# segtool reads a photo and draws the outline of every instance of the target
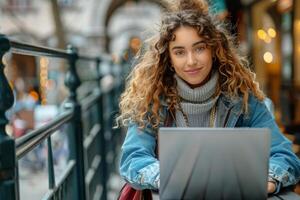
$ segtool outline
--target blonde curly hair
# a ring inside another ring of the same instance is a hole
[[[148,40],[146,52],[140,55],[141,58],[129,76],[125,91],[121,96],[119,105],[121,114],[116,120],[126,126],[130,122],[135,122],[141,129],[150,123],[153,128],[157,128],[162,120],[161,113],[163,109],[162,101],[166,101],[168,109],[174,111],[177,107],[179,102],[176,87],[176,82],[174,79],[174,72],[171,68],[171,63],[168,49],[169,43],[174,37],[174,33],[179,27],[186,26],[195,28],[200,36],[204,38],[208,46],[212,49],[213,59],[213,67],[219,74],[218,86],[216,95],[223,94],[230,97],[235,98],[242,96],[243,100],[243,112],[248,113],[248,100],[250,92],[260,100],[264,100],[264,95],[255,79],[255,74],[249,68],[248,61],[237,52],[235,47],[233,38],[229,36],[228,32],[224,25],[214,16],[209,13],[207,3],[202,0],[179,0],[167,2],[166,10],[161,21],[159,33]]]

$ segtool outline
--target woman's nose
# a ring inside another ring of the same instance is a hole
[[[196,63],[196,59],[193,54],[194,53],[189,52],[191,53],[188,53],[187,58],[187,64],[191,66],[195,65]]]

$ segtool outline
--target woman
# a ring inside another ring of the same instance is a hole
[[[121,97],[120,106],[121,114],[118,120],[129,128],[122,149],[120,168],[121,176],[135,188],[140,189],[159,189],[160,177],[159,162],[155,155],[157,129],[164,125],[167,114],[170,113],[173,118],[173,125],[179,127],[185,126],[192,127],[268,127],[272,133],[272,141],[269,170],[268,193],[277,193],[283,188],[297,183],[300,175],[300,161],[292,151],[290,142],[280,132],[273,118],[264,103],[265,97],[255,80],[255,74],[249,70],[247,61],[239,55],[233,41],[221,23],[209,13],[207,3],[200,0],[179,0],[170,3],[161,23],[159,33],[148,41],[149,47],[133,70],[125,91]]]

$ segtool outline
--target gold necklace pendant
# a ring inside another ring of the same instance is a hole
[[[210,117],[210,125],[209,123],[210,127],[214,127],[214,125],[216,117],[216,105],[215,103],[212,109],[211,108]]]
[[[186,127],[187,127],[191,126],[189,124],[188,118],[186,114],[183,110],[181,104],[182,103],[179,103],[178,108],[181,113],[182,113]]]

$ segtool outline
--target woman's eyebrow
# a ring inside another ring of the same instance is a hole
[[[172,50],[180,49],[184,49],[184,47],[182,46],[175,46],[171,48],[173,49]]]
[[[199,44],[206,44],[204,40],[199,40],[201,41],[196,42],[192,45],[193,47]],[[182,46],[174,46],[174,48],[173,46],[171,50],[180,49],[184,49],[184,47]]]
[[[204,40],[201,40],[197,42],[192,45],[193,47],[199,44],[206,44]]]

